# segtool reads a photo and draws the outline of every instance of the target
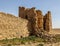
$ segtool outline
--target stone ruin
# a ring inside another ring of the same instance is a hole
[[[29,21],[27,25],[28,27],[29,32],[30,30],[30,35],[33,35],[34,33],[34,35],[39,33],[39,30],[40,32],[43,28],[43,30],[48,32],[52,30],[52,26],[51,13],[52,12],[48,11],[47,14],[43,15],[41,10],[36,10],[35,7],[30,8],[20,7],[19,8],[19,17],[24,18],[22,19],[27,19]]]

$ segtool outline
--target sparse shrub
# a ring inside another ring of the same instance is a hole
[[[39,46],[43,46],[43,44],[38,44],[40,45],[36,45]]]
[[[9,46],[13,46],[10,44],[6,45]]]
[[[27,41],[27,43],[32,42],[32,43],[39,42],[45,42],[43,43],[51,42],[55,42],[53,41],[58,42],[60,42],[60,35],[57,35],[51,38],[47,36],[46,38],[44,35],[44,38],[39,37],[35,36],[31,36],[22,38],[19,38],[7,39],[8,38],[1,40],[0,39],[0,43],[5,44],[9,44],[7,43],[15,45],[21,44],[25,44]]]
[[[8,39],[0,40],[0,43],[5,44],[9,43],[10,45],[10,43],[15,45],[18,44],[25,44],[27,42],[43,42],[43,39],[39,37],[33,36],[28,36],[30,37],[18,38]]]
[[[35,41],[36,37],[37,36],[31,36],[27,38],[30,39],[28,40]]]

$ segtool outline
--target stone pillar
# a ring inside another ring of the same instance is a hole
[[[19,17],[24,18],[25,18],[26,14],[25,15],[26,8],[24,7],[19,7]]]
[[[30,9],[29,8],[28,14],[27,12],[29,22],[32,24],[30,24],[31,26],[31,30],[32,28],[31,33],[31,34],[35,34],[36,30],[36,18],[37,16],[35,8],[34,7]]]
[[[38,10],[36,10],[37,14],[37,20],[38,18],[37,23],[39,29],[43,29],[43,18],[42,11]]]
[[[52,20],[51,16],[51,12],[49,10],[48,12],[45,16],[45,30],[49,32],[50,31],[52,30],[52,22],[51,18]]]

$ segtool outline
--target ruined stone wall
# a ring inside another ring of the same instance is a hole
[[[49,32],[50,31],[52,30],[52,23],[51,16],[51,12],[49,10],[46,15],[44,17],[44,29]]]
[[[14,15],[2,12],[0,12],[0,40],[4,39],[8,38],[7,39],[20,38],[24,37],[28,37],[29,35],[28,26],[27,28],[28,21],[25,19],[23,19],[19,17],[14,16]]]
[[[25,18],[26,14],[25,13],[26,10],[25,7],[19,7],[19,17],[24,18]]]
[[[37,16],[35,8],[34,7],[30,9],[29,10],[27,13],[28,18],[29,22],[31,25],[30,24],[31,28],[30,31],[31,29],[31,34],[34,34],[35,34],[36,30],[36,16]],[[33,33],[33,32],[34,32],[35,33]]]
[[[38,18],[37,23],[39,29],[43,29],[43,16],[42,11],[38,10],[36,10],[37,14],[37,20]]]
[[[51,16],[51,12],[47,11],[49,12],[44,16],[43,17],[42,11],[34,9],[36,8],[34,7],[31,8],[19,7],[19,17],[23,18],[28,20],[30,22],[26,25],[28,25],[28,30],[29,30],[31,34],[39,34],[37,33],[41,30],[38,29],[42,29],[49,32],[50,30],[51,32],[52,27]],[[38,30],[39,30],[39,31],[38,32]]]

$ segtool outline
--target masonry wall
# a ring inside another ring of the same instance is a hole
[[[30,22],[26,25],[28,25],[28,30],[29,30],[31,34],[39,34],[37,33],[41,30],[38,29],[42,29],[49,32],[50,31],[52,30],[52,25],[51,16],[51,12],[49,10],[48,13],[44,16],[43,17],[42,11],[34,9],[36,8],[34,7],[31,8],[19,7],[19,17],[23,18],[28,20]],[[39,31],[38,32],[38,30],[39,30]]]

